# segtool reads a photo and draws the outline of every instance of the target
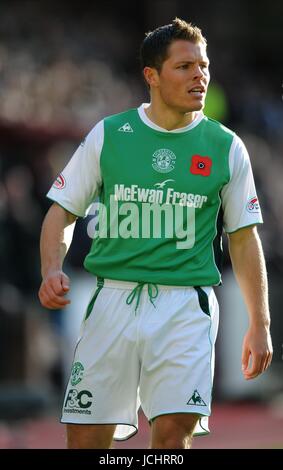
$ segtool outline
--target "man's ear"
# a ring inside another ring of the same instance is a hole
[[[157,87],[159,84],[159,75],[157,69],[150,67],[146,66],[143,70],[143,72],[145,80],[149,86],[150,87]]]

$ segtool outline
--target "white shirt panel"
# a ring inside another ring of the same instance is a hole
[[[243,227],[263,222],[260,207],[258,202],[251,165],[249,156],[245,145],[239,137],[235,135],[231,146],[229,156],[230,180],[223,188],[221,194],[224,217],[223,223],[225,231],[229,233],[233,232]]]
[[[98,193],[101,183],[100,157],[104,139],[104,124],[102,120],[90,131],[85,140],[78,148],[70,160],[49,191],[47,197],[58,203],[67,210],[75,215],[82,217],[86,216],[87,212]]]

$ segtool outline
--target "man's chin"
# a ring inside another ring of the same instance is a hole
[[[204,104],[202,103],[198,103],[200,104],[196,104],[187,108],[185,111],[186,114],[189,113],[200,111],[204,108]]]
[[[191,102],[187,103],[186,108],[187,108],[186,111],[187,113],[192,112],[199,111],[203,109],[205,104],[205,100],[204,99],[198,100],[196,99]]]
[[[202,101],[200,101],[191,106],[191,111],[199,111],[203,109],[204,107],[204,102]]]

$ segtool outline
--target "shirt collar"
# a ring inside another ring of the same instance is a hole
[[[151,104],[147,103],[143,103],[139,106],[138,110],[139,116],[142,121],[149,127],[155,130],[166,133],[181,133],[186,132],[193,129],[195,127],[201,122],[204,117],[204,115],[202,111],[200,111],[196,112],[196,116],[194,120],[188,125],[184,127],[171,130],[170,131],[163,128],[159,126],[149,119],[145,112],[145,109]]]

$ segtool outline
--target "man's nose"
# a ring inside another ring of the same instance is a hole
[[[204,72],[200,65],[196,64],[194,70],[194,78],[201,78],[205,76]]]

